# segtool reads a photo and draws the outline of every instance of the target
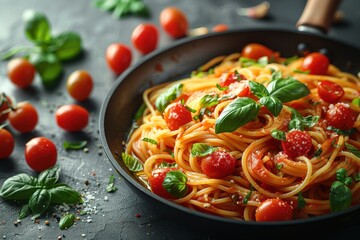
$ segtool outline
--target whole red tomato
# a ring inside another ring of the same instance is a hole
[[[36,127],[38,120],[38,114],[36,109],[32,104],[28,102],[23,102],[25,103],[19,103],[15,111],[10,112],[8,118],[9,121],[11,126],[16,130],[22,133],[27,133],[31,131]]]
[[[149,53],[156,49],[158,42],[158,35],[159,35],[157,27],[153,24],[149,23],[142,23],[136,27],[132,33],[131,40],[134,46],[140,53],[144,54],[144,55]]]
[[[15,58],[10,60],[7,66],[7,72],[8,76],[12,83],[21,88],[25,88],[29,86],[33,81],[35,76],[36,70],[35,68],[27,59],[23,58]]]
[[[188,31],[188,23],[186,15],[179,9],[175,7],[166,7],[161,11],[159,19],[160,23],[160,24],[166,33],[173,38],[180,38],[186,36]]]
[[[14,138],[13,137],[11,133],[5,129],[1,128],[0,129],[0,160],[4,159],[9,157],[13,151],[15,144]]]
[[[285,201],[281,199],[277,198],[270,198],[272,199],[268,199],[261,203],[257,210],[255,215],[256,217],[256,221],[260,222],[261,221],[284,221],[291,220],[293,217],[293,209],[291,205]]]
[[[55,165],[57,160],[57,150],[55,145],[52,141],[47,138],[43,137],[36,137],[27,142],[25,146],[25,157],[26,161],[29,166],[29,167],[38,172],[40,172],[51,167]]]
[[[88,123],[89,119],[89,114],[87,110],[83,107],[79,105],[75,104],[71,104],[67,105],[64,105],[57,109],[56,113],[55,114],[56,121],[59,127],[63,128],[64,130],[72,132],[75,131],[80,131],[86,127]]]
[[[131,51],[129,47],[123,44],[119,43],[114,43],[110,45],[109,45],[106,51],[106,55],[105,55],[107,63],[109,67],[113,72],[117,74],[121,74],[124,71],[130,66],[132,59],[132,55]]]
[[[250,43],[244,47],[242,51],[241,56],[247,58],[257,60],[262,57],[267,57],[270,59],[276,57],[277,55],[274,51],[267,47],[261,44],[255,43]]]
[[[309,54],[304,58],[301,68],[302,71],[309,71],[311,75],[312,74],[319,75],[324,75],[327,73],[330,61],[329,60],[327,56],[318,52],[314,52]]]
[[[70,74],[70,75],[67,80],[66,86],[67,90],[71,97],[72,97],[78,101],[83,101],[89,98],[91,92],[93,88],[93,80],[91,76],[88,71],[84,70],[77,70]]]

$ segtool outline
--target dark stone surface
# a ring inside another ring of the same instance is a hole
[[[133,192],[120,176],[116,180],[117,192],[107,193],[105,189],[110,175],[114,174],[118,176],[102,151],[98,128],[98,114],[104,97],[116,78],[107,67],[104,58],[105,49],[110,43],[121,42],[130,45],[131,32],[140,23],[150,21],[158,25],[158,17],[161,10],[168,5],[178,6],[186,12],[191,28],[205,26],[210,28],[219,23],[226,23],[232,28],[255,27],[295,29],[295,25],[305,4],[304,0],[300,1],[272,0],[269,18],[256,20],[238,16],[234,10],[240,6],[251,6],[261,1],[231,0],[222,1],[212,0],[179,0],[175,1],[155,0],[145,0],[151,9],[152,17],[148,19],[136,17],[127,17],[121,20],[116,20],[110,14],[97,10],[89,0],[62,0],[58,1],[36,0],[0,0],[0,51],[16,45],[30,45],[24,36],[21,15],[25,9],[32,8],[45,13],[48,17],[54,33],[69,30],[77,31],[83,38],[84,54],[80,59],[64,64],[64,74],[58,87],[50,91],[44,89],[38,77],[29,89],[22,90],[15,87],[8,80],[6,74],[6,62],[0,62],[0,91],[13,96],[19,101],[29,101],[37,107],[40,117],[39,123],[33,132],[21,135],[8,127],[16,139],[16,146],[11,158],[0,162],[0,185],[9,177],[21,172],[36,175],[25,163],[23,151],[26,142],[36,136],[47,136],[56,143],[58,150],[58,162],[62,168],[61,181],[72,186],[89,198],[84,205],[88,207],[88,214],[81,216],[79,221],[72,227],[67,230],[60,230],[54,217],[50,213],[40,218],[40,223],[34,223],[29,217],[24,219],[16,227],[15,225],[21,205],[0,199],[0,239],[58,239],[59,235],[66,239],[205,239],[215,239],[214,236],[185,227],[160,214],[156,208]],[[89,100],[80,104],[90,110],[91,118],[90,124],[82,133],[72,134],[61,130],[56,124],[54,118],[54,110],[61,105],[74,102],[68,95],[65,89],[66,76],[78,69],[86,69],[91,73],[95,82],[94,89]],[[360,47],[360,0],[346,0],[339,6],[345,13],[344,23],[334,25],[328,35],[333,38]],[[327,239],[349,239],[357,234],[358,222],[354,222],[332,231],[331,235],[324,233],[317,233]],[[84,140],[88,140],[89,152],[79,151],[65,151],[62,147],[63,140]],[[161,31],[159,48],[169,45],[172,41]],[[134,51],[133,64],[141,59],[141,55]],[[62,212],[55,208],[55,212],[59,217]],[[44,220],[50,220],[50,226],[45,225]],[[308,234],[304,228],[304,238]]]

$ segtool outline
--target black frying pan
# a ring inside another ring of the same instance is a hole
[[[161,198],[151,192],[138,182],[117,155],[123,151],[123,143],[127,138],[134,114],[142,103],[142,94],[144,90],[153,85],[181,78],[186,76],[213,57],[238,52],[248,43],[257,42],[281,53],[281,55],[290,57],[298,54],[297,46],[301,43],[305,43],[310,49],[314,51],[324,48],[330,50],[331,62],[341,69],[355,74],[360,71],[360,50],[352,46],[328,38],[322,35],[304,32],[275,29],[243,29],[219,33],[213,33],[198,37],[179,40],[171,46],[161,49],[147,56],[126,72],[116,81],[106,97],[100,113],[100,133],[105,152],[114,167],[127,181],[135,191],[152,202],[155,206],[169,217],[175,216],[172,220],[180,220],[179,223],[190,223],[189,227],[199,228],[208,232],[212,232],[221,229],[221,234],[227,231],[235,233],[266,233],[275,231],[290,232],[302,231],[315,228],[318,230],[325,227],[327,231],[332,230],[331,224],[339,224],[347,220],[351,217],[358,217],[360,213],[360,206],[356,206],[340,213],[335,213],[303,220],[296,220],[287,222],[267,223],[249,222],[227,219],[191,210]],[[311,19],[312,13],[307,17],[303,15],[299,21],[299,25],[313,28],[314,24],[323,32],[327,31],[330,22],[322,20],[320,25]],[[327,5],[325,12],[334,12],[336,8],[332,5]],[[327,0],[322,0],[316,2],[330,2]],[[309,10],[305,9],[304,13]]]

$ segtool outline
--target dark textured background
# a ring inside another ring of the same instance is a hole
[[[230,0],[221,1],[215,0],[179,0],[175,1],[157,0],[145,0],[151,10],[152,17],[148,19],[137,17],[127,17],[121,20],[116,20],[108,13],[103,12],[92,6],[90,0],[0,0],[0,51],[19,44],[30,44],[24,37],[21,17],[24,10],[30,8],[44,12],[48,17],[54,33],[70,30],[77,31],[83,38],[84,55],[79,59],[65,64],[63,77],[60,84],[55,90],[49,91],[45,90],[37,77],[30,89],[22,90],[14,87],[6,77],[6,62],[0,62],[0,91],[13,96],[19,101],[28,100],[37,107],[40,119],[35,131],[29,134],[21,135],[11,130],[16,139],[16,147],[10,159],[0,162],[0,185],[11,175],[24,172],[35,176],[36,174],[26,165],[23,152],[25,143],[34,136],[45,136],[50,138],[56,143],[58,150],[58,162],[62,168],[61,181],[69,184],[87,196],[85,205],[88,211],[75,225],[67,230],[61,231],[51,214],[43,216],[38,223],[33,223],[28,217],[15,227],[20,205],[0,199],[0,239],[57,239],[60,235],[65,239],[200,239],[215,239],[204,232],[191,230],[159,214],[156,208],[146,201],[138,197],[117,174],[102,151],[98,129],[98,115],[103,99],[116,78],[107,67],[104,58],[105,49],[110,43],[121,42],[130,45],[130,36],[133,29],[140,23],[149,21],[159,25],[158,18],[160,11],[168,5],[178,6],[186,13],[191,28],[206,26],[210,28],[219,23],[226,23],[232,28],[255,27],[295,29],[295,24],[301,13],[306,1],[302,0],[291,1],[283,0],[271,0],[270,16],[265,19],[255,20],[238,16],[234,10],[240,6],[251,6],[262,1]],[[66,133],[55,124],[54,110],[61,105],[74,102],[65,91],[66,76],[78,69],[87,69],[95,81],[94,90],[89,100],[81,104],[90,110],[91,120],[89,125],[82,133],[76,134]],[[332,38],[360,47],[360,0],[344,0],[339,8],[345,12],[344,22],[333,26],[328,34]],[[321,233],[326,239],[346,239],[355,238],[360,223],[350,222],[347,226],[342,226],[331,234]],[[65,151],[62,147],[63,140],[84,140],[88,140],[89,152],[79,151]],[[111,173],[118,177],[115,184],[118,189],[115,193],[107,193],[105,189]],[[161,31],[159,48],[169,45],[172,41]],[[134,56],[133,63],[140,60],[141,56],[133,50]],[[50,226],[45,225],[44,220],[50,220]],[[60,216],[61,210],[55,209],[55,213]],[[306,229],[302,238],[306,238]],[[245,237],[237,235],[237,239]]]

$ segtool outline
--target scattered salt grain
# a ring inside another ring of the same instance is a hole
[[[105,195],[104,200],[104,201],[108,201],[109,200],[107,195],[106,197]]]

